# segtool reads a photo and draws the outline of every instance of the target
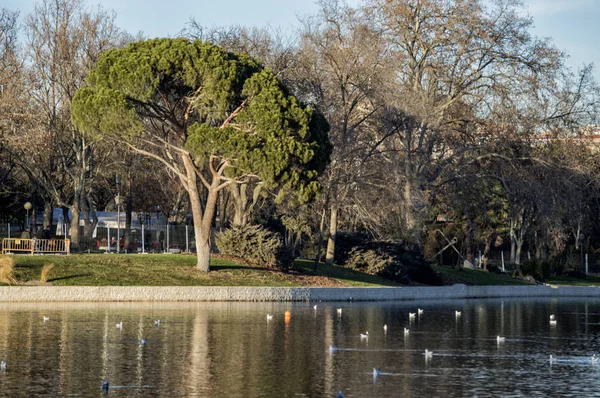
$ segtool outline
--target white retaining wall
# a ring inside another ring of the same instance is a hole
[[[451,286],[435,287],[364,288],[285,288],[263,287],[176,287],[112,286],[91,287],[81,286],[16,286],[0,287],[0,302],[102,302],[125,301],[160,301],[164,302],[175,301],[344,301],[349,300],[362,301],[408,300],[478,298],[492,298],[559,297],[581,297],[600,298],[600,287],[579,287],[563,286],[559,287],[541,286],[468,286],[460,284]]]

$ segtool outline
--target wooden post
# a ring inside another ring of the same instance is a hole
[[[503,251],[501,251],[501,257],[502,271],[505,272],[505,267],[504,258]]]
[[[588,275],[588,253],[586,253],[585,256],[585,274]]]

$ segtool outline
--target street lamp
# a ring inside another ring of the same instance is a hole
[[[156,205],[155,209],[156,211],[156,242],[158,243],[157,250],[159,253],[162,248],[159,234],[159,219],[161,208],[161,206],[160,205]]]
[[[26,229],[29,229],[30,225],[29,224],[29,212],[32,208],[32,204],[30,202],[26,202],[24,205],[24,207],[27,213],[26,218]]]
[[[117,191],[117,195],[115,198],[115,203],[117,206],[117,243],[116,252],[119,253],[120,251],[120,241],[121,237],[120,232],[120,208],[122,203],[122,199],[120,195],[121,180],[121,176],[117,173],[116,178]]]

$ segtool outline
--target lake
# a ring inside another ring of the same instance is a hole
[[[566,396],[581,397],[600,396],[600,364],[591,358],[594,353],[600,354],[600,301],[575,299],[489,300],[464,300],[392,302],[288,303],[66,303],[52,304],[3,303],[0,308],[0,360],[6,361],[6,369],[0,371],[0,396],[210,397],[335,397],[340,389],[346,397],[472,397],[476,396],[529,397]],[[108,380],[110,387],[106,392],[101,389],[103,379]],[[409,320],[409,312],[417,313],[419,307],[424,312]],[[556,318],[556,326],[548,321],[553,313]],[[431,357],[424,356],[425,348],[433,352]],[[373,367],[380,369],[378,377],[373,374]]]

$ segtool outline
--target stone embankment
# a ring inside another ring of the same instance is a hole
[[[0,287],[0,302],[120,302],[133,301],[137,302],[202,301],[369,301],[457,299],[484,298],[513,298],[558,297],[600,298],[600,287],[544,286],[468,286],[460,284],[451,286],[435,287],[364,288],[288,288],[266,287],[171,287],[115,286],[88,287],[84,286],[18,286]]]

